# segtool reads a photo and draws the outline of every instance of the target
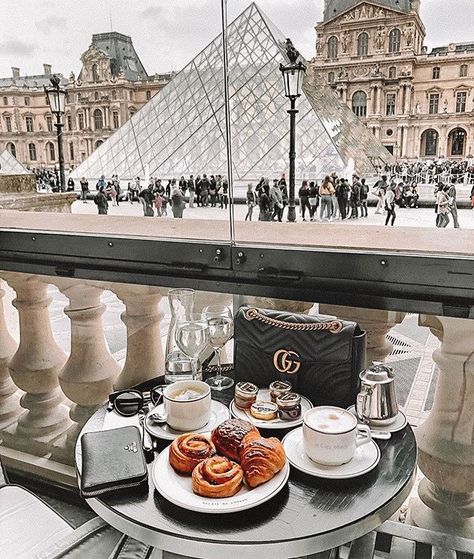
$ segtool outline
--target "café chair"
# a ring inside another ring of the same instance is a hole
[[[392,521],[387,521],[375,530],[359,538],[340,547],[307,556],[305,559],[453,559],[474,559],[474,544],[473,540],[424,529]]]
[[[0,558],[7,559],[152,559],[153,549],[115,530],[98,517],[92,519],[75,529],[46,503],[26,489],[17,485],[9,484],[0,460]]]

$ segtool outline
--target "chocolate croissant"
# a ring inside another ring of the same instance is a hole
[[[170,446],[169,457],[169,461],[174,470],[181,474],[190,475],[194,469],[199,463],[215,454],[216,450],[213,443],[203,434],[184,434],[175,439]]]
[[[234,461],[239,462],[239,447],[244,437],[247,433],[252,432],[259,436],[259,432],[253,424],[247,421],[238,419],[231,419],[225,421],[217,426],[211,433],[211,440],[214,444],[218,453],[227,457]]]
[[[205,497],[218,498],[230,497],[234,495],[241,489],[243,482],[243,473],[242,469],[239,465],[225,457],[215,455],[198,464],[192,473],[192,489],[194,493]]]
[[[244,438],[239,449],[240,453],[240,463],[244,473],[245,480],[248,486],[252,488],[256,487],[268,481],[272,478],[285,466],[286,460],[285,452],[282,444],[276,437],[266,438],[254,435],[256,433],[248,433]]]

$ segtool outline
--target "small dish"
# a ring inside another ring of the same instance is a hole
[[[304,413],[314,405],[308,399],[301,395],[301,416],[294,420],[281,420],[279,418],[267,421],[257,419],[251,415],[250,410],[243,410],[237,407],[234,400],[231,401],[229,408],[232,415],[235,418],[249,421],[255,425],[258,429],[291,429],[302,424]],[[257,400],[271,402],[270,391],[269,389],[259,389]]]
[[[163,414],[164,412],[164,405],[160,404],[149,412],[146,417],[144,424],[147,431],[153,436],[160,439],[172,441],[184,432],[175,430],[170,427],[165,423],[155,423],[150,420],[149,416],[154,413]],[[229,410],[224,404],[216,400],[211,400],[211,410],[209,422],[200,429],[191,432],[199,433],[203,433],[211,431],[218,425],[231,417]]]
[[[378,432],[385,432],[392,433],[397,432],[403,429],[407,424],[407,419],[404,413],[399,409],[398,415],[392,423],[388,425],[380,426],[376,426],[369,423],[368,424],[372,432],[375,433],[375,438],[377,433]],[[346,409],[355,416],[357,417],[354,404]]]
[[[379,462],[381,455],[379,447],[373,440],[368,443],[358,447],[351,461],[345,464],[338,466],[325,466],[312,461],[305,453],[303,443],[303,429],[299,428],[292,431],[285,436],[282,442],[289,462],[297,469],[309,475],[321,478],[330,479],[348,479],[361,476],[369,472],[375,468]]]

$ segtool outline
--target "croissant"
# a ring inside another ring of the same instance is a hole
[[[231,419],[223,422],[214,429],[211,434],[211,440],[214,444],[218,453],[227,457],[234,461],[239,462],[239,447],[245,435],[250,432],[254,432],[259,437],[259,432],[253,424],[247,421],[238,419]]]
[[[192,489],[194,493],[205,497],[218,498],[230,497],[236,494],[242,487],[244,474],[241,467],[237,464],[224,457],[216,455],[201,462],[196,466],[192,473]]]
[[[215,446],[206,436],[199,434],[191,434],[187,433],[180,436],[173,441],[170,447],[169,456],[169,461],[174,470],[181,474],[190,475],[196,466],[205,459],[213,456],[216,452]]]
[[[246,483],[251,489],[268,481],[276,475],[284,466],[286,462],[286,455],[282,443],[276,438],[263,438],[252,433],[248,433],[244,438],[240,447],[240,463],[243,470]]]

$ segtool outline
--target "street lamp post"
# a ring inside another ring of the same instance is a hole
[[[65,192],[65,182],[64,161],[62,137],[62,133],[63,125],[61,121],[61,118],[65,111],[65,105],[66,91],[60,85],[60,78],[58,75],[54,75],[50,78],[51,86],[49,87],[44,87],[50,109],[52,113],[56,118],[55,126],[57,130],[58,150],[58,156],[60,172],[60,184],[59,188],[61,192]]]
[[[280,63],[280,70],[283,76],[285,91],[285,96],[290,99],[290,109],[287,111],[290,116],[290,140],[289,163],[289,185],[288,208],[288,222],[296,222],[295,199],[295,171],[296,149],[296,115],[299,111],[296,108],[296,99],[301,96],[303,79],[306,71],[306,67],[302,61],[297,61],[300,55],[293,45],[290,39],[286,39],[286,53],[290,63],[285,65]]]

